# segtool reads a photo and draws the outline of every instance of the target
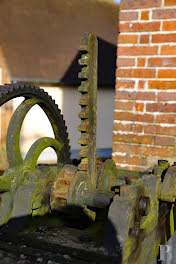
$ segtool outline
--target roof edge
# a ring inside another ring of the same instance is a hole
[[[19,82],[24,82],[39,83],[49,83],[58,84],[63,83],[59,80],[50,80],[35,78],[28,78],[12,77],[12,76],[10,77],[12,82],[16,83]]]

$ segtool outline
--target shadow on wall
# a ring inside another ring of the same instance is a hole
[[[115,86],[115,80],[116,60],[116,46],[98,37],[98,86]],[[78,74],[81,70],[81,66],[78,64],[78,60],[81,56],[81,52],[78,52],[69,68],[65,74],[61,79],[61,83],[62,82],[66,84],[79,85],[80,83],[80,79],[78,78]]]
[[[111,156],[112,150],[112,142],[113,120],[114,101],[115,85],[116,56],[116,46],[98,37],[98,84],[97,107],[97,147],[100,151],[99,155],[102,156],[106,152],[105,156]],[[80,123],[80,121],[77,116],[80,111],[80,106],[78,106],[78,102],[80,98],[80,94],[77,92],[77,88],[75,87],[80,85],[81,81],[78,77],[78,74],[81,70],[81,66],[77,63],[81,56],[80,50],[76,55],[74,59],[69,68],[61,80],[61,82],[65,84],[63,96],[63,107],[62,112],[64,116],[69,133],[70,141],[72,146],[72,152],[76,150],[76,157],[73,152],[73,158],[77,157],[77,153],[80,147],[77,143],[78,139],[80,138],[80,134],[77,130],[77,128]],[[73,87],[68,87],[70,83]]]

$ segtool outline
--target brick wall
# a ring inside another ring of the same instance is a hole
[[[122,0],[121,5],[117,55],[116,88],[114,119],[113,146],[113,158],[116,163],[117,167],[133,170],[138,170],[142,171],[154,165],[158,159],[166,159],[171,162],[176,161],[176,150],[175,146],[176,140],[176,0]]]

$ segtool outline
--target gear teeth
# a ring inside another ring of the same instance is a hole
[[[82,110],[78,115],[79,118],[83,119],[87,119],[88,117],[88,113],[89,113],[87,108],[85,107],[86,108]]]
[[[82,93],[84,93],[88,92],[89,82],[87,81],[82,81],[80,86],[78,87],[78,91]]]
[[[82,148],[78,155],[79,155],[79,157],[83,158],[87,158],[88,156],[88,146],[82,146]]]
[[[56,180],[53,186],[51,194],[50,199],[51,210],[58,211],[62,210],[66,207],[68,198],[69,192],[70,187],[73,181],[76,176],[77,172],[78,171],[71,167],[69,168],[63,168],[59,173],[58,177],[56,177]]]
[[[78,63],[81,65],[88,65],[88,58],[87,54],[83,54],[85,55],[82,55],[82,58],[78,60]]]
[[[78,141],[78,142],[81,146],[81,150],[78,155],[81,159],[81,163],[78,167],[78,171],[79,170],[87,171],[87,166],[82,165],[82,160],[85,158],[88,165],[88,159],[87,161],[88,155],[88,150],[89,136],[88,132],[89,128],[88,114],[89,110],[88,108],[89,102],[88,94],[89,84],[88,77],[89,79],[89,58],[88,54],[89,48],[89,41],[88,34],[84,34],[83,36],[82,43],[80,47],[81,53],[82,51],[82,56],[78,61],[78,63],[82,66],[82,70],[78,73],[78,77],[81,79],[87,79],[86,81],[82,81],[80,86],[78,87],[78,91],[81,92],[81,98],[79,101],[79,105],[81,105],[81,111],[78,115],[78,116],[81,120],[81,124],[78,128],[78,129],[81,133],[81,137]]]
[[[89,47],[89,46],[85,44],[81,44],[83,45],[80,45],[80,50],[84,52],[88,51]]]
[[[89,127],[89,122],[87,119],[83,121],[82,120],[81,125],[78,126],[78,131],[83,132],[83,133],[88,131]]]
[[[84,171],[88,173],[89,177],[95,177],[95,169],[94,163],[96,152],[96,136],[94,136],[96,133],[96,117],[96,103],[97,81],[97,39],[95,33],[85,33],[84,32],[80,49],[82,53],[82,57],[77,61],[82,67],[81,73],[79,71],[78,77],[82,80],[81,84],[78,88],[78,91],[81,92],[81,98],[79,101],[79,105],[81,105],[81,110],[78,116],[81,120],[81,125],[79,125],[78,129],[81,133],[81,138],[77,141],[81,146],[81,150],[78,155],[81,157],[81,162],[78,167],[78,171]],[[95,180],[93,179],[92,183],[94,184]]]
[[[0,86],[0,94],[6,94],[7,93],[7,89],[3,86]]]
[[[89,101],[88,98],[88,94],[86,93],[84,94],[82,94],[82,96],[79,102],[79,105],[84,106],[88,106]]]
[[[87,158],[83,158],[81,161],[81,162],[78,166],[78,170],[81,171],[87,171],[88,169],[88,159]]]
[[[82,132],[82,137],[78,140],[78,144],[83,145],[88,145],[89,137],[88,133],[83,134]]]
[[[81,79],[88,79],[89,73],[88,69],[84,68],[83,68],[81,72],[78,73],[78,77]]]
[[[68,185],[72,184],[71,183],[71,178],[69,177],[67,178],[62,178],[58,179],[57,184]]]
[[[89,37],[90,33],[89,32],[85,32],[83,33],[82,42],[80,46],[80,50],[82,46],[87,45],[88,47],[89,43]]]

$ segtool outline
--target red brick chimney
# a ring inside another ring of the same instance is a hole
[[[113,158],[116,163],[117,167],[126,169],[143,171],[151,167],[156,163],[158,159],[168,159],[171,163],[176,160],[176,58],[176,0],[122,0],[120,14],[120,20],[118,42],[116,81],[116,89],[114,119],[113,144]]]

